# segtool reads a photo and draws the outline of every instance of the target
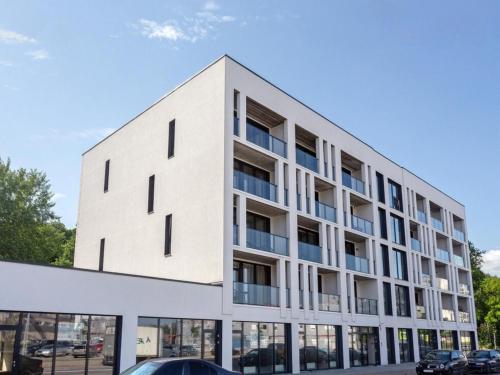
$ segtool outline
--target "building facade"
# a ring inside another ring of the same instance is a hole
[[[225,55],[181,85],[83,155],[75,260],[75,268],[211,284],[221,296],[212,302],[221,311],[203,316],[204,305],[194,314],[187,308],[182,312],[159,311],[137,314],[137,359],[155,356],[197,356],[220,362],[226,368],[261,374],[410,362],[434,348],[470,349],[476,345],[476,324],[464,206],[229,57]],[[169,297],[182,304],[185,299],[196,300],[195,295]],[[205,340],[220,336],[220,343],[204,345]],[[157,338],[140,348],[145,336]],[[151,293],[151,300],[163,297]]]

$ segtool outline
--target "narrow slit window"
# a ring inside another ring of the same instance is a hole
[[[152,213],[154,210],[154,197],[155,179],[155,175],[153,175],[149,177],[148,192],[148,213]]]
[[[174,156],[175,136],[175,119],[170,121],[169,125],[168,144],[168,158],[170,158]]]
[[[105,242],[105,238],[103,238],[100,240],[100,244],[99,261],[98,270],[103,272],[104,260]]]
[[[171,255],[171,247],[172,227],[172,214],[170,214],[166,216],[165,221],[165,241],[164,254],[167,255]]]
[[[109,175],[110,163],[110,159],[106,160],[105,165],[104,183],[104,192],[106,192],[108,191],[109,183]]]

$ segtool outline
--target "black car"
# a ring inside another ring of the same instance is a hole
[[[21,369],[20,374],[23,375],[42,375],[44,370],[43,365],[43,361],[39,359],[36,359],[32,358],[22,355],[20,355],[20,367]]]
[[[416,371],[418,375],[429,374],[464,374],[467,366],[467,359],[461,351],[457,350],[433,350],[426,355],[423,360],[419,361],[417,364]]]
[[[468,370],[471,372],[489,373],[493,372],[500,371],[500,352],[495,350],[476,350],[472,351],[468,357]]]
[[[213,363],[198,359],[184,359],[162,358],[157,358],[144,361],[124,371],[121,375],[239,375],[239,373],[229,371]]]

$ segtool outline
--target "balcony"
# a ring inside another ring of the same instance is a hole
[[[432,283],[431,276],[427,274],[422,273],[422,285],[427,287],[431,287],[432,285]]]
[[[437,218],[432,217],[432,226],[436,229],[442,231],[440,232],[444,232],[444,227],[443,222],[439,219],[435,219]]]
[[[321,248],[320,246],[299,241],[298,244],[298,254],[300,259],[319,263],[322,263]]]
[[[468,285],[468,284],[463,283],[459,283],[459,292],[460,294],[464,294],[469,295],[470,293],[470,289]]]
[[[276,154],[285,158],[287,157],[287,152],[286,142],[271,135],[265,131],[247,122],[246,127],[246,136],[248,141],[255,144]]]
[[[318,299],[319,309],[320,311],[339,312],[341,311],[340,306],[340,296],[338,295],[326,294],[322,293],[318,293]]]
[[[359,193],[364,195],[365,193],[365,185],[363,181],[356,178],[352,176],[344,171],[342,171],[342,182],[343,186],[345,186],[354,190]]]
[[[310,154],[305,152],[302,150],[298,148],[296,148],[296,163],[304,167],[317,173],[318,173],[318,159]]]
[[[436,248],[436,257],[441,260],[449,262],[450,260],[450,256],[448,251],[443,249]]]
[[[247,228],[247,247],[255,249],[269,252],[280,255],[288,256],[288,238],[270,233],[257,230],[249,228]]]
[[[445,321],[455,321],[454,311],[452,310],[446,309],[442,309],[442,320]]]
[[[470,315],[468,312],[460,311],[458,311],[458,319],[460,323],[469,323],[471,322]]]
[[[241,190],[246,192],[271,201],[277,202],[277,186],[269,182],[255,177],[240,171],[235,170],[233,178],[233,187],[236,189]]]
[[[461,230],[454,228],[453,231],[453,238],[459,241],[464,242],[465,240],[465,235]]]
[[[411,249],[417,251],[421,252],[421,243],[418,239],[412,238],[411,239]]]
[[[436,277],[436,285],[439,289],[447,291],[448,289],[449,291],[449,283],[447,279]]]
[[[463,257],[459,255],[453,254],[453,258],[454,264],[461,267],[465,267],[464,257],[463,259]]]
[[[378,301],[374,299],[362,298],[356,298],[356,303],[355,310],[357,314],[378,315],[378,307],[377,305]]]
[[[369,235],[373,235],[373,222],[370,221],[359,217],[354,215],[351,215],[351,228]]]
[[[417,217],[418,221],[422,223],[427,224],[427,217],[425,212],[418,210],[417,211]]]
[[[425,306],[417,305],[416,306],[416,315],[417,319],[426,319],[426,313]]]
[[[346,265],[347,269],[365,273],[369,273],[369,263],[367,258],[360,257],[349,254],[346,254]]]
[[[237,304],[241,304],[265,306],[278,307],[279,305],[279,288],[266,285],[253,284],[234,282],[233,285],[233,302]]]
[[[238,117],[234,117],[233,120],[233,133],[235,136],[239,136],[240,134],[239,119]]]
[[[239,226],[237,224],[233,224],[233,245],[239,245]]]
[[[336,221],[336,211],[335,207],[330,206],[324,203],[317,201],[315,202],[315,206],[316,216],[318,217],[335,223]]]

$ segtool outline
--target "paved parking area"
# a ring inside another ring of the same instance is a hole
[[[361,367],[342,370],[330,370],[308,371],[304,371],[300,374],[323,375],[354,375],[358,374],[369,375],[415,375],[415,363],[409,363],[405,364],[395,365],[377,366]]]

